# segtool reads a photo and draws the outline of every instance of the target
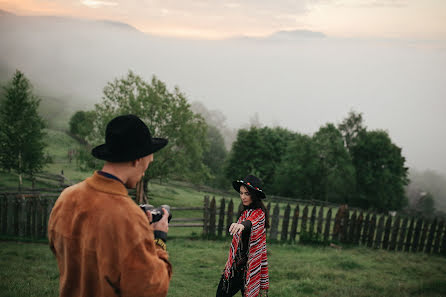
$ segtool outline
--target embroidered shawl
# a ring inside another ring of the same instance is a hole
[[[251,221],[252,224],[249,242],[247,269],[245,279],[245,297],[255,297],[259,296],[261,290],[268,290],[269,286],[268,267],[266,246],[265,215],[261,208],[256,209],[248,209],[243,212],[237,222],[238,223],[247,220]],[[224,271],[224,278],[227,280],[234,275],[235,263],[234,259],[238,248],[239,247],[240,235],[236,234],[233,237],[227,262]]]

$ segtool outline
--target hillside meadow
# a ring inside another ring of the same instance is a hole
[[[329,247],[293,245],[268,244],[270,283],[270,296],[284,297],[297,296],[387,296],[391,297],[404,296],[446,296],[446,258],[417,254],[395,253],[385,251],[362,248],[333,249]],[[0,241],[0,297],[53,297],[58,295],[58,273],[56,261],[46,244],[9,242]],[[227,255],[230,239],[219,241],[209,241],[198,239],[176,238],[168,242],[168,250],[174,270],[168,296],[173,297],[206,297],[214,295]]]
[[[295,296],[446,296],[446,258],[438,256],[377,250],[360,247],[344,247],[339,249],[323,246],[268,242],[268,249],[270,281],[270,296],[284,297]],[[185,296],[213,296],[227,257],[230,241],[229,236],[213,240],[204,240],[201,236],[202,228],[185,228],[171,227],[169,233],[168,249],[174,272],[169,291],[168,297]],[[46,243],[28,243],[13,241],[6,241],[3,236],[0,245],[0,296],[32,296],[45,297],[58,295],[58,274],[57,264]],[[149,195],[150,203],[155,205],[166,204],[176,207],[188,207],[203,206],[203,196],[214,196],[219,200],[223,195],[207,191],[179,182],[162,183],[154,181],[149,184]],[[93,172],[82,172],[77,169],[75,161],[68,162],[67,150],[76,148],[78,143],[61,131],[47,130],[48,152],[54,161],[45,168],[46,172],[59,173],[63,170],[65,176],[74,183],[90,175]],[[17,187],[17,177],[11,174],[0,172],[0,187]],[[202,211],[176,211],[173,219],[181,217],[202,217]],[[239,200],[235,194],[224,195],[234,201],[237,208]],[[43,181],[38,181],[37,187],[49,186]],[[286,204],[280,203],[282,215]],[[30,181],[25,180],[25,187],[30,186]]]

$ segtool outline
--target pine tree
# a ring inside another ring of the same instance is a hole
[[[28,174],[32,176],[37,172],[41,170],[46,161],[44,153],[44,149],[46,145],[43,140],[45,124],[38,112],[40,100],[32,94],[32,86],[23,73],[17,70],[12,79],[4,88],[4,93],[0,102],[0,168],[9,172],[14,172],[18,174],[19,178],[19,188],[22,184],[22,174]]]

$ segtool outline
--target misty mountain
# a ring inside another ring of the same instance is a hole
[[[0,12],[0,82],[11,78],[16,68],[23,71],[42,98],[42,111],[49,120],[67,124],[69,116],[79,109],[88,109],[101,100],[102,90],[106,83],[124,76],[130,69],[148,81],[154,74],[171,88],[177,85],[190,101],[200,101],[210,110],[219,110],[226,118],[228,128],[237,128],[248,124],[253,115],[264,125],[279,126],[310,135],[328,122],[338,123],[353,109],[364,114],[365,123],[369,129],[383,129],[388,131],[393,141],[402,148],[409,165],[423,170],[430,168],[446,174],[446,141],[441,137],[446,121],[444,114],[446,107],[446,54],[444,42],[340,39],[327,36],[320,32],[300,31],[278,32],[263,38],[246,38],[222,40],[195,40],[154,36],[141,32],[129,25],[117,22],[46,16],[17,16],[4,12]]]

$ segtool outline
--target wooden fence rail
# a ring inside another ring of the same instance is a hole
[[[53,207],[59,194],[34,192],[18,193],[7,192],[5,193],[0,193],[0,235],[11,237],[16,237],[32,239],[45,239],[47,236],[47,226],[50,214]],[[190,217],[182,218],[174,215],[168,227],[194,227],[203,228],[204,224],[204,218],[188,218]],[[204,207],[171,207],[171,212],[182,211],[202,211]],[[215,214],[212,218],[215,219]]]
[[[422,252],[429,254],[437,254],[446,255],[446,234],[445,221],[436,219],[430,220],[386,215],[355,210],[351,212],[346,205],[336,208],[314,205],[304,205],[287,203],[283,208],[277,203],[273,205],[268,203],[267,208],[270,214],[270,227],[267,231],[268,240],[287,242],[296,242],[308,240],[326,244],[332,242],[343,244],[367,246],[371,248],[388,250],[393,251]],[[206,196],[204,202],[203,234],[211,238],[228,234],[229,225],[238,218],[233,212],[234,205],[232,200],[221,199],[220,201]],[[227,218],[226,229],[222,229],[225,215]],[[331,217],[336,210],[335,219]],[[238,209],[243,208],[240,202]],[[224,205],[228,205],[227,210]]]
[[[334,208],[321,205],[306,205],[297,203],[277,204],[268,203],[267,208],[270,214],[270,227],[267,231],[267,240],[286,242],[298,242],[311,241],[326,244],[332,242],[340,244],[360,245],[372,248],[394,251],[417,252],[446,255],[446,225],[444,221],[436,218],[432,220],[408,217],[391,216],[355,210],[351,211],[345,206]],[[32,193],[24,194],[12,193],[0,193],[0,234],[25,238],[41,239],[46,237],[48,219],[52,208],[57,198],[53,193]],[[218,202],[215,197],[211,199],[206,196],[202,207],[172,207],[173,217],[170,227],[191,227],[202,228],[204,237],[227,236],[230,224],[236,221],[242,206],[241,202],[235,210],[234,200],[221,198]],[[176,211],[202,211],[202,217],[184,218],[174,216]]]

